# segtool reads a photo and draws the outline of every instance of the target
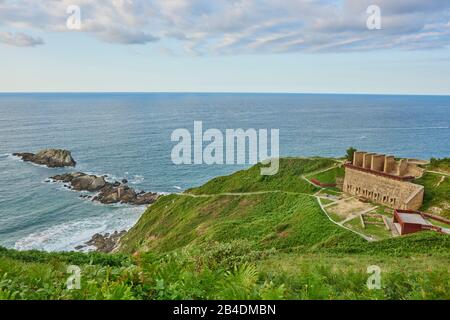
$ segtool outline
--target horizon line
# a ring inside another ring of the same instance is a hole
[[[362,95],[385,96],[425,96],[446,97],[450,97],[450,93],[445,94],[425,93],[380,93],[360,92],[356,93],[346,92],[297,92],[269,91],[265,92],[261,91],[0,91],[0,94],[72,94],[270,94],[277,95],[275,94],[298,95]]]

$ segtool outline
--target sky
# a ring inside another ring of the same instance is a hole
[[[450,95],[450,1],[444,0],[167,0],[0,0],[0,92],[272,92],[329,93],[420,94]]]

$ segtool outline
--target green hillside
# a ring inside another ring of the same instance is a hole
[[[440,172],[449,173],[450,173],[450,158],[443,158],[441,159],[431,158],[429,164],[425,166],[426,169]]]
[[[322,210],[315,195],[318,189],[301,177],[320,175],[323,179],[338,169],[323,174],[319,173],[337,163],[332,159],[281,159],[279,173],[274,176],[260,176],[258,165],[225,177],[219,177],[197,188],[190,189],[186,193],[163,196],[144,213],[138,222],[121,241],[120,253],[102,254],[20,252],[4,249],[0,250],[0,299],[189,299],[450,299],[450,236],[431,232],[424,232],[371,243],[330,220]],[[66,266],[74,263],[82,268],[81,290],[66,290],[65,283],[67,277]],[[366,287],[367,266],[378,265],[382,272],[382,289],[370,290]],[[436,197],[446,197],[431,184],[430,201],[435,201]]]
[[[447,176],[431,172],[427,172],[419,179],[415,182],[422,185],[425,187],[424,202],[422,208],[422,210],[437,214],[450,219],[450,176]]]
[[[300,177],[303,175],[328,168],[332,166],[337,162],[333,159],[323,158],[281,158],[279,164],[279,170],[277,174],[272,176],[264,176],[260,174],[261,163],[246,170],[239,171],[229,176],[218,177],[211,180],[202,186],[188,190],[187,193],[202,194],[215,194],[227,192],[249,192],[273,190],[278,190],[303,193],[312,193],[319,190]]]
[[[271,192],[262,194],[234,196],[218,196],[196,198],[185,196],[170,195],[164,197],[148,209],[139,222],[122,240],[122,250],[130,253],[138,249],[148,251],[165,252],[192,244],[201,244],[209,242],[227,242],[235,240],[244,240],[251,241],[255,249],[304,247],[309,248],[330,240],[344,238],[349,241],[365,243],[360,237],[332,223],[321,210],[315,198],[301,194],[290,194],[282,192]]]

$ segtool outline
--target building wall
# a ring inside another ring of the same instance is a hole
[[[412,224],[404,223],[402,224],[401,225],[401,235],[412,233],[414,233],[422,230],[422,226],[417,224]]]
[[[384,169],[384,173],[391,174],[391,173],[395,173],[396,167],[396,162],[394,156],[386,156],[385,159]]]
[[[379,154],[371,153],[361,151],[357,151],[354,153],[352,165],[370,170],[381,172],[388,174],[395,175],[401,177],[408,177],[406,176],[418,177],[422,176],[424,170],[418,166],[416,162],[409,162],[408,159],[402,159],[398,161],[395,160],[394,156],[390,155]]]
[[[346,166],[343,191],[353,195],[365,198],[392,208],[398,208],[410,210],[416,210],[420,208],[423,200],[423,187],[409,182],[396,180],[378,175],[353,169]]]
[[[359,151],[355,151],[357,152],[354,152],[353,163],[355,166],[362,167],[363,165],[363,159],[366,152]]]
[[[411,210],[417,210],[421,207],[423,203],[424,193],[424,188],[421,186],[419,186],[419,187],[417,190],[416,194],[415,194],[407,200],[403,208],[400,209]]]
[[[366,153],[365,155],[364,153],[363,160],[363,168],[367,169],[371,169],[372,159],[372,158],[374,154],[372,153]]]
[[[379,171],[380,172],[384,172],[384,169],[385,155],[373,155],[372,157],[371,170]]]
[[[406,159],[400,159],[398,163],[398,170],[397,175],[402,176],[404,176],[406,174],[408,167],[408,163]]]

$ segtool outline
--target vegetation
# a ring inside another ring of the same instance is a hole
[[[200,187],[188,190],[187,193],[202,194],[214,194],[230,192],[249,192],[277,190],[302,193],[313,193],[320,190],[303,179],[302,175],[329,168],[335,164],[335,160],[326,158],[281,158],[278,174],[271,176],[264,176],[260,174],[261,163],[246,170],[239,171],[229,176],[219,177],[213,179]]]
[[[336,178],[343,178],[345,174],[345,170],[344,167],[340,166],[338,167],[332,168],[332,169],[308,176],[309,179],[315,179],[321,183],[324,184],[332,184],[336,183]]]
[[[186,246],[190,244],[199,244],[218,241],[223,242],[235,240],[245,240],[252,241],[254,249],[305,247],[309,247],[335,237],[353,237],[355,241],[364,242],[358,236],[350,233],[329,221],[318,205],[314,197],[303,195],[273,192],[275,193],[240,196],[215,196],[207,198],[196,198],[173,195],[165,197],[149,208],[140,221],[125,237],[122,243],[122,250],[131,253],[140,248],[158,252],[165,252]]]
[[[432,158],[431,157],[430,162],[426,167],[427,169],[432,170],[441,171],[445,172],[450,173],[450,158],[444,158],[440,159]]]
[[[421,178],[416,180],[415,182],[424,186],[425,187],[424,200],[421,210],[440,215],[447,218],[450,218],[450,177],[444,176],[436,173],[426,172]]]
[[[391,234],[391,232],[387,230],[386,229],[384,225],[373,224],[367,223],[365,224],[365,228],[363,228],[360,221],[360,217],[357,217],[347,222],[345,225],[353,230],[360,232],[366,235],[370,236],[374,239],[379,240],[386,239],[390,238]],[[368,222],[373,222],[366,217],[364,222],[370,221]]]
[[[163,196],[144,213],[139,221],[121,241],[121,253],[103,254],[21,252],[0,248],[0,299],[450,299],[450,236],[431,232],[423,232],[407,236],[373,242],[367,242],[358,235],[330,221],[312,194],[318,190],[301,177],[336,165],[332,159],[281,159],[279,175],[260,177],[258,166],[228,176],[214,179],[203,186],[189,190],[189,194]],[[382,289],[370,291],[366,285],[368,276],[366,268],[371,265],[379,265],[382,271]],[[67,290],[67,265],[77,264],[81,269],[81,290]],[[430,205],[438,198],[445,199],[439,188],[434,187],[428,199]],[[424,175],[423,182],[432,186],[436,181]],[[265,192],[246,194],[228,194],[259,191]]]
[[[346,158],[348,161],[353,162],[354,153],[358,150],[353,147],[349,147],[346,151]]]
[[[441,246],[442,239],[437,239],[436,234],[425,233],[397,240],[406,240],[404,244],[397,244],[390,250],[392,243],[380,241],[378,247],[354,253],[330,252],[317,248],[316,252],[306,253],[296,250],[276,250],[256,251],[250,242],[242,240],[198,246],[190,246],[162,254],[142,253],[131,258],[132,264],[127,266],[129,260],[125,258],[123,266],[109,266],[94,264],[81,264],[81,285],[79,290],[68,290],[66,286],[67,276],[67,264],[56,259],[58,254],[54,254],[51,262],[29,262],[0,256],[0,299],[231,299],[450,299],[448,243],[445,254],[439,255],[436,245]],[[367,277],[367,266],[376,265],[381,268],[382,286],[381,290],[369,290],[366,285]],[[425,252],[424,247],[431,244],[429,252]],[[41,261],[46,261],[47,255],[43,254]],[[23,253],[17,253],[16,259]],[[416,255],[409,256],[416,250]]]

